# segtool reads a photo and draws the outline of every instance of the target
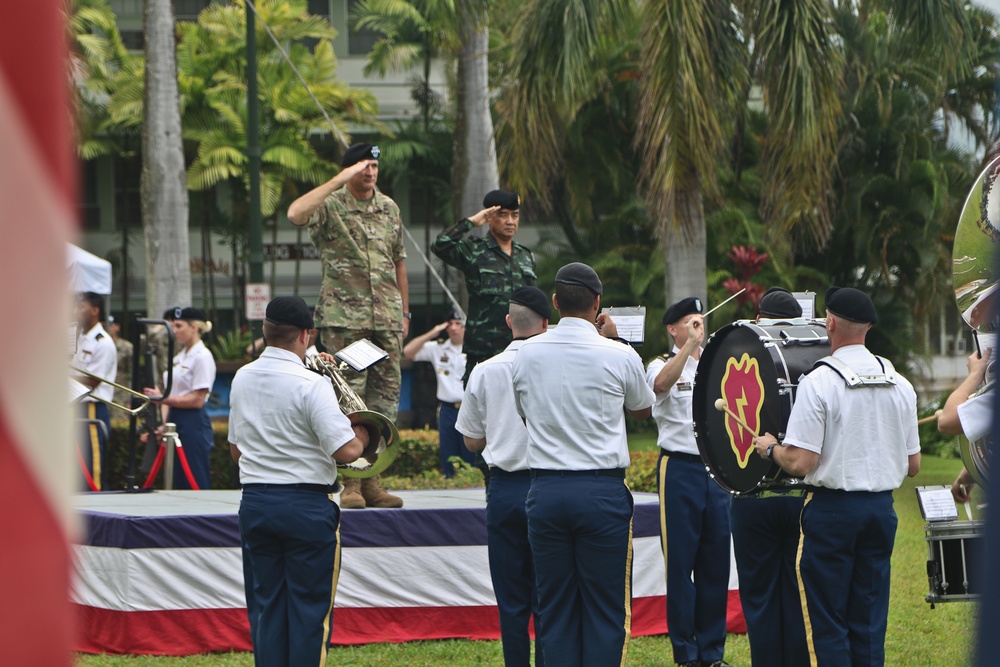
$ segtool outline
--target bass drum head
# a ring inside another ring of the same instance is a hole
[[[780,389],[775,365],[761,338],[763,330],[750,322],[736,322],[719,329],[707,342],[698,365],[693,393],[693,415],[698,449],[707,467],[721,486],[734,493],[743,493],[753,490],[765,477],[778,475],[780,469],[774,464],[759,457],[752,446],[753,434],[748,433],[724,412],[715,409],[716,400],[721,399],[752,428],[777,435],[783,431]]]

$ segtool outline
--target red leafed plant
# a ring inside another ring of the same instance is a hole
[[[739,293],[741,289],[745,290],[736,298],[740,309],[750,303],[755,308],[765,290],[763,286],[751,282],[752,278],[760,271],[769,258],[767,253],[758,252],[753,246],[734,246],[727,255],[737,268],[741,278],[730,278],[723,282],[723,286],[731,294]]]

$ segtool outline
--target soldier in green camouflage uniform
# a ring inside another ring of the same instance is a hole
[[[346,372],[344,377],[368,408],[384,414],[395,422],[398,408],[401,379],[400,364],[402,344],[409,326],[408,288],[400,211],[395,202],[376,189],[379,148],[370,144],[355,144],[348,149],[342,161],[342,171],[331,180],[299,198],[289,207],[288,218],[296,225],[307,225],[314,244],[320,252],[323,269],[322,285],[315,318],[323,344],[331,353],[365,337],[389,353],[389,358],[376,364],[363,373]],[[363,480],[345,478],[341,504],[343,508],[384,507],[401,507],[402,500],[383,491],[377,477]]]
[[[485,208],[469,218],[463,219],[437,237],[431,247],[435,255],[464,274],[469,298],[465,340],[463,350],[468,355],[464,383],[476,364],[503,351],[510,342],[510,331],[505,321],[512,292],[519,287],[536,284],[535,260],[530,249],[512,240],[519,226],[519,204],[517,194],[495,190],[487,194],[483,203]],[[484,224],[490,225],[485,238],[466,237],[469,231]]]
[[[115,383],[121,386],[131,388],[131,381],[133,357],[133,344],[121,337],[121,324],[113,317],[109,317],[107,330],[116,346],[118,363]],[[115,387],[113,400],[120,405],[131,406],[131,394],[121,389]]]

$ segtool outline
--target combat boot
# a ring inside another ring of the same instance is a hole
[[[361,493],[363,500],[367,507],[380,508],[399,508],[403,506],[403,500],[399,497],[388,493],[380,486],[380,476],[377,475],[372,477],[361,480]]]
[[[366,505],[365,499],[362,494],[361,487],[362,479],[345,477],[342,479],[343,487],[340,498],[340,505],[342,509],[364,509]]]

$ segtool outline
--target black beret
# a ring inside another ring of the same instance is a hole
[[[545,319],[551,319],[551,309],[550,300],[542,290],[535,286],[523,286],[514,290],[510,299],[510,304],[518,304],[526,307],[533,311]]]
[[[350,146],[345,153],[341,161],[341,168],[349,167],[363,160],[379,159],[380,154],[380,150],[378,146],[367,143],[357,143]]]
[[[166,318],[164,319],[194,321],[207,321],[207,319],[204,312],[197,308],[191,307],[181,308],[175,308],[171,318]]]
[[[266,307],[266,320],[274,324],[290,325],[304,330],[314,328],[314,321],[312,312],[302,298],[293,296],[283,296],[272,299]]]
[[[802,307],[789,290],[779,287],[771,287],[765,292],[760,301],[758,310],[761,317],[766,318],[797,318],[802,316]]]
[[[512,210],[519,210],[519,199],[517,194],[508,192],[501,190],[493,190],[486,194],[483,201],[483,206],[487,208],[495,206],[499,206],[503,209]]]
[[[457,310],[452,310],[448,312],[447,320],[449,321],[454,320],[458,320],[464,322],[466,318],[461,311]]]
[[[555,283],[578,285],[584,286],[597,295],[603,294],[603,286],[597,274],[592,268],[585,264],[578,262],[574,262],[564,266],[558,270],[555,279]]]
[[[868,294],[853,288],[830,287],[826,292],[825,297],[826,309],[835,315],[851,322],[877,324],[877,313],[873,302]]]
[[[171,321],[175,319],[175,314],[183,309],[179,307],[170,307],[164,311],[162,319],[166,320]]]
[[[667,326],[676,322],[686,315],[692,313],[699,314],[705,311],[702,302],[698,297],[687,297],[669,306],[666,310],[661,322]]]

